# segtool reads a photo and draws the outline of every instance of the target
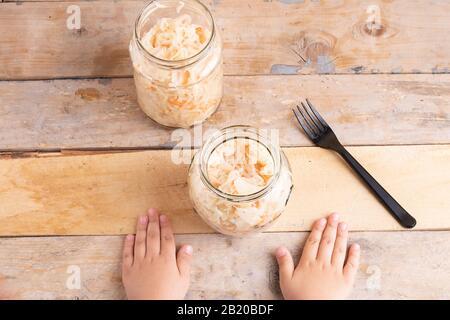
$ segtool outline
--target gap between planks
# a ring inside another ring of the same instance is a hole
[[[122,234],[133,232],[136,217],[150,207],[156,207],[171,216],[176,233],[207,233],[212,231],[193,211],[188,195],[186,181],[188,164],[177,165],[171,161],[171,151],[140,151],[139,152],[0,160],[0,203],[0,235],[51,235]],[[270,231],[308,231],[314,220],[333,211],[340,212],[353,230],[402,230],[397,223],[335,153],[315,147],[284,148],[291,163],[294,177],[294,189],[287,209]],[[350,151],[367,169],[418,221],[417,230],[450,229],[448,189],[450,191],[450,145],[408,146],[349,147]],[[193,155],[184,153],[188,163]]]
[[[105,154],[124,153],[148,151],[156,151],[161,150],[161,151],[184,150],[198,150],[197,146],[188,148],[182,147],[145,147],[129,148],[123,147],[125,148],[97,148],[75,149],[57,149],[25,150],[18,149],[10,151],[6,150],[4,151],[0,150],[0,159],[13,159],[36,158],[59,157],[80,155],[81,156]],[[440,143],[418,144],[410,143],[412,144],[385,144],[384,147],[416,146],[420,147],[433,146],[447,146],[449,143]],[[346,147],[373,147],[378,145],[365,144],[363,145],[343,145]],[[283,149],[298,148],[295,146],[284,146]],[[305,146],[302,148],[315,148],[315,146]]]
[[[42,81],[65,80],[104,80],[106,81],[116,79],[133,79],[133,75],[126,75],[122,76],[81,76],[61,77],[39,78],[11,79],[0,79],[0,83],[3,82],[17,82]],[[407,72],[397,73],[387,72],[365,73],[354,73],[350,72],[346,73],[345,72],[337,73],[322,73],[316,75],[325,76],[354,76],[359,78],[366,76],[398,76],[400,77],[404,75],[408,76],[409,75],[443,75],[450,74],[450,69],[449,71],[435,72]],[[295,77],[310,76],[315,74],[263,74],[259,73],[235,74],[229,73],[224,75],[224,77],[277,77],[281,76],[286,77]],[[92,0],[83,0],[86,1],[94,1]]]

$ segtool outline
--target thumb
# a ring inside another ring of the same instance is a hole
[[[280,284],[281,283],[290,280],[292,277],[294,269],[294,265],[292,257],[289,251],[284,247],[279,247],[276,251],[276,253],[275,253],[279,267]]]
[[[184,245],[178,250],[177,257],[177,263],[179,271],[182,276],[188,276],[190,275],[190,271],[192,256],[193,250],[192,246],[188,245]]]

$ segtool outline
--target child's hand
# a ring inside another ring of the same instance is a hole
[[[122,275],[123,282],[128,299],[184,299],[189,286],[190,270],[190,265],[192,254],[192,246],[183,246],[176,255],[176,250],[174,237],[170,223],[167,217],[163,215],[159,216],[156,210],[150,209],[147,215],[140,216],[138,220],[136,236],[132,235],[128,235],[125,240],[123,252]]]
[[[338,223],[339,218],[337,214],[333,214],[326,219],[321,219],[316,221],[306,243],[299,263],[295,269],[292,257],[288,250],[283,247],[277,249],[276,255],[279,266],[280,280],[280,286],[285,299],[344,299],[348,297],[352,289],[359,264],[360,252],[359,245],[355,244],[351,246],[346,262],[347,242],[348,235],[346,223]]]

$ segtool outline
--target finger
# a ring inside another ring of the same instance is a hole
[[[285,247],[281,247],[277,249],[276,253],[275,253],[279,268],[279,270],[280,284],[285,282],[291,280],[293,275],[294,269],[294,263],[291,255],[289,251]]]
[[[339,217],[337,213],[334,213],[328,217],[327,221],[327,225],[323,233],[322,238],[319,245],[319,251],[318,249],[317,259],[323,263],[327,264],[331,264],[331,260],[332,254],[334,247],[336,236],[338,221]]]
[[[148,213],[149,223],[147,229],[147,252],[146,256],[150,258],[160,255],[160,227],[158,211],[152,208],[147,211]]]
[[[137,262],[141,260],[145,257],[146,251],[146,233],[148,221],[148,217],[145,215],[138,217],[136,236],[135,235],[134,252],[134,262]]]
[[[189,277],[190,275],[191,263],[192,258],[193,250],[192,246],[188,245],[184,245],[178,250],[177,257],[177,264],[180,274],[184,277]]]
[[[126,236],[124,242],[123,253],[122,264],[123,268],[128,268],[132,266],[133,264],[133,255],[134,239],[134,235],[131,235],[131,234]]]
[[[339,223],[337,230],[337,234],[335,243],[332,256],[332,264],[342,270],[344,265],[346,254],[347,249],[348,233],[348,229],[346,224],[344,223]]]
[[[161,243],[161,254],[171,258],[175,258],[176,249],[175,246],[175,241],[172,229],[171,224],[167,216],[163,215],[160,215],[160,229],[161,235],[160,239]]]
[[[316,259],[321,237],[326,224],[326,219],[322,218],[322,219],[317,220],[314,224],[310,234],[305,244],[301,258],[299,264],[302,264],[306,262],[313,261]]]
[[[349,281],[353,282],[357,273],[358,267],[359,269],[360,255],[360,247],[358,244],[354,244],[350,247],[349,251],[348,258],[344,268],[344,275]]]

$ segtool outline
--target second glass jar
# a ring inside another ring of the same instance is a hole
[[[160,0],[150,2],[142,11],[136,20],[133,38],[130,43],[130,53],[134,70],[134,76],[138,102],[142,110],[155,121],[165,126],[186,128],[202,122],[215,112],[222,98],[223,92],[223,74],[222,41],[210,11],[201,2],[194,0],[175,1],[171,0]]]

